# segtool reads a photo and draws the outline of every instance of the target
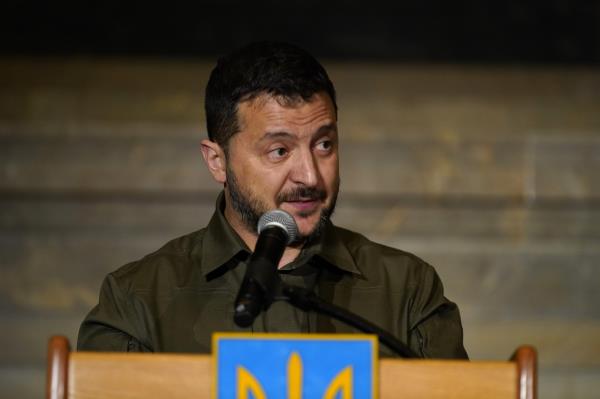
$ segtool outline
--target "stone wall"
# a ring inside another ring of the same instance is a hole
[[[531,343],[540,350],[541,398],[592,398],[600,389],[600,93],[600,71],[582,68],[351,63],[326,63],[338,90],[342,156],[342,192],[335,218],[337,224],[360,231],[372,239],[413,252],[435,265],[445,284],[447,296],[458,303],[462,311],[467,349],[473,359],[506,359],[518,344]],[[212,63],[199,60],[170,62],[150,59],[5,59],[0,62],[0,338],[5,344],[0,361],[0,397],[38,398],[43,393],[46,339],[52,334],[66,334],[74,344],[79,322],[95,303],[104,274],[153,250],[169,239],[204,226],[212,212],[218,187],[206,172],[199,151],[199,140],[204,137],[203,90]]]

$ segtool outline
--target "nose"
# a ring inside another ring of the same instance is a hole
[[[296,154],[297,158],[293,164],[290,173],[290,178],[294,183],[303,185],[309,187],[313,187],[317,185],[319,180],[319,172],[317,160],[311,151],[305,150],[307,151],[301,151]]]

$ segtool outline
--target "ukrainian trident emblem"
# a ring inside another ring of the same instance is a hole
[[[374,337],[361,335],[303,335],[279,334],[275,335],[263,334],[248,335],[232,334],[216,334],[213,341],[216,370],[215,398],[224,399],[333,399],[376,398],[376,371],[377,342]]]

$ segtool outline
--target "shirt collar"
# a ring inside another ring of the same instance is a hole
[[[250,250],[240,237],[233,229],[225,218],[224,213],[225,201],[223,191],[218,196],[216,203],[216,209],[206,229],[200,248],[200,255],[202,272],[205,276],[240,254],[250,254]]]
[[[363,275],[350,251],[348,243],[344,241],[340,235],[340,229],[336,228],[329,220],[325,226],[320,239],[312,245],[310,245],[304,250],[311,251],[311,246],[315,246],[314,255],[321,258],[331,265],[346,272],[349,272],[361,276]]]
[[[207,227],[200,248],[200,253],[202,273],[207,275],[240,254],[247,256],[252,252],[230,225],[224,215],[225,199],[222,191],[216,200],[216,209]],[[313,257],[319,257],[331,265],[346,272],[363,276],[347,245],[340,235],[338,230],[329,220],[325,226],[320,239],[305,246],[297,259],[288,266],[294,267],[306,262]]]

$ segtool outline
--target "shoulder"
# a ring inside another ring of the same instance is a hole
[[[373,241],[361,234],[347,229],[335,226],[336,233],[348,249],[354,258],[359,261],[376,259],[377,264],[386,265],[391,262],[395,266],[401,265],[405,267],[418,268],[432,268],[429,264],[417,256],[409,252],[379,243]]]
[[[422,285],[424,281],[431,281],[437,279],[437,275],[433,267],[428,263],[416,255],[406,251],[372,241],[363,235],[347,229],[335,226],[336,234],[346,247],[351,255],[356,265],[362,274],[365,280],[375,284],[381,283],[383,279],[387,280],[390,279],[397,282],[403,282],[407,285]]]
[[[127,264],[109,274],[108,279],[118,284],[121,290],[128,292],[135,292],[160,289],[162,287],[179,287],[184,286],[189,282],[199,265],[200,260],[196,253],[203,239],[206,228],[191,233],[174,239],[168,242],[159,249],[147,255],[140,259]]]

